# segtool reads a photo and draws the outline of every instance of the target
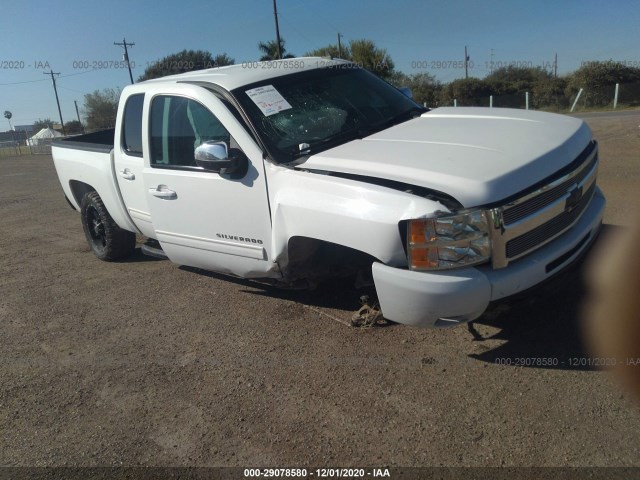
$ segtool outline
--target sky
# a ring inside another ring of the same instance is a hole
[[[469,75],[480,78],[489,73],[491,59],[495,66],[513,63],[523,66],[551,67],[557,52],[559,75],[575,70],[582,62],[612,59],[640,67],[640,3],[636,0],[601,1],[581,0],[277,0],[280,30],[289,52],[301,56],[311,50],[337,42],[338,31],[343,35],[343,42],[364,38],[370,39],[389,53],[397,69],[407,73],[428,73],[445,82],[464,77],[463,58],[466,45],[470,59]],[[0,111],[12,111],[12,125],[29,124],[38,119],[59,119],[51,78],[44,71],[60,72],[56,79],[64,122],[76,119],[75,99],[82,113],[84,94],[107,88],[122,88],[131,82],[126,68],[114,68],[114,63],[122,60],[123,49],[113,42],[135,42],[129,53],[135,81],[148,65],[167,55],[186,49],[208,50],[214,55],[225,52],[239,63],[258,60],[257,42],[275,39],[273,0],[191,0],[173,1],[112,0],[99,2],[94,0],[20,1],[0,0]],[[10,128],[5,118],[0,118],[0,131]]]

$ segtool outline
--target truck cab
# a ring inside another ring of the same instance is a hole
[[[441,108],[428,111],[382,80],[348,62],[318,58],[303,58],[218,68],[157,79],[126,87],[121,96],[112,142],[98,145],[83,137],[54,143],[53,158],[64,191],[71,205],[80,212],[87,238],[99,257],[112,261],[132,251],[131,235],[140,234],[157,241],[171,262],[286,285],[360,271],[373,279],[385,318],[416,326],[447,326],[471,321],[483,313],[489,303],[533,287],[578,260],[597,236],[605,201],[596,184],[599,151],[589,129],[581,120],[547,113],[489,108]]]

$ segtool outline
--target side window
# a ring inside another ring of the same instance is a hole
[[[125,106],[123,123],[122,128],[122,148],[128,155],[143,157],[142,140],[142,117],[144,98],[144,94],[137,94],[129,97]]]
[[[159,96],[154,98],[151,104],[150,123],[150,162],[152,167],[173,166],[195,167],[194,151],[196,147],[207,141],[224,141],[229,146],[231,139],[229,132],[225,129],[220,121],[205,107],[196,101],[182,97],[170,96]]]

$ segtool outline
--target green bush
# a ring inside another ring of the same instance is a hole
[[[610,60],[601,62],[597,61],[584,63],[579,69],[567,76],[567,84],[564,92],[566,96],[574,98],[580,88],[584,89],[581,99],[581,104],[588,107],[600,107],[609,105],[613,102],[614,92],[614,87],[616,83],[629,83],[640,82],[640,68],[629,67],[621,63]]]

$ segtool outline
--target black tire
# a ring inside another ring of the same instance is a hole
[[[83,229],[89,245],[96,256],[103,261],[115,261],[126,257],[132,253],[135,248],[136,238],[134,233],[121,229],[114,221],[108,212],[98,193],[94,191],[86,194],[81,201],[81,218]]]

